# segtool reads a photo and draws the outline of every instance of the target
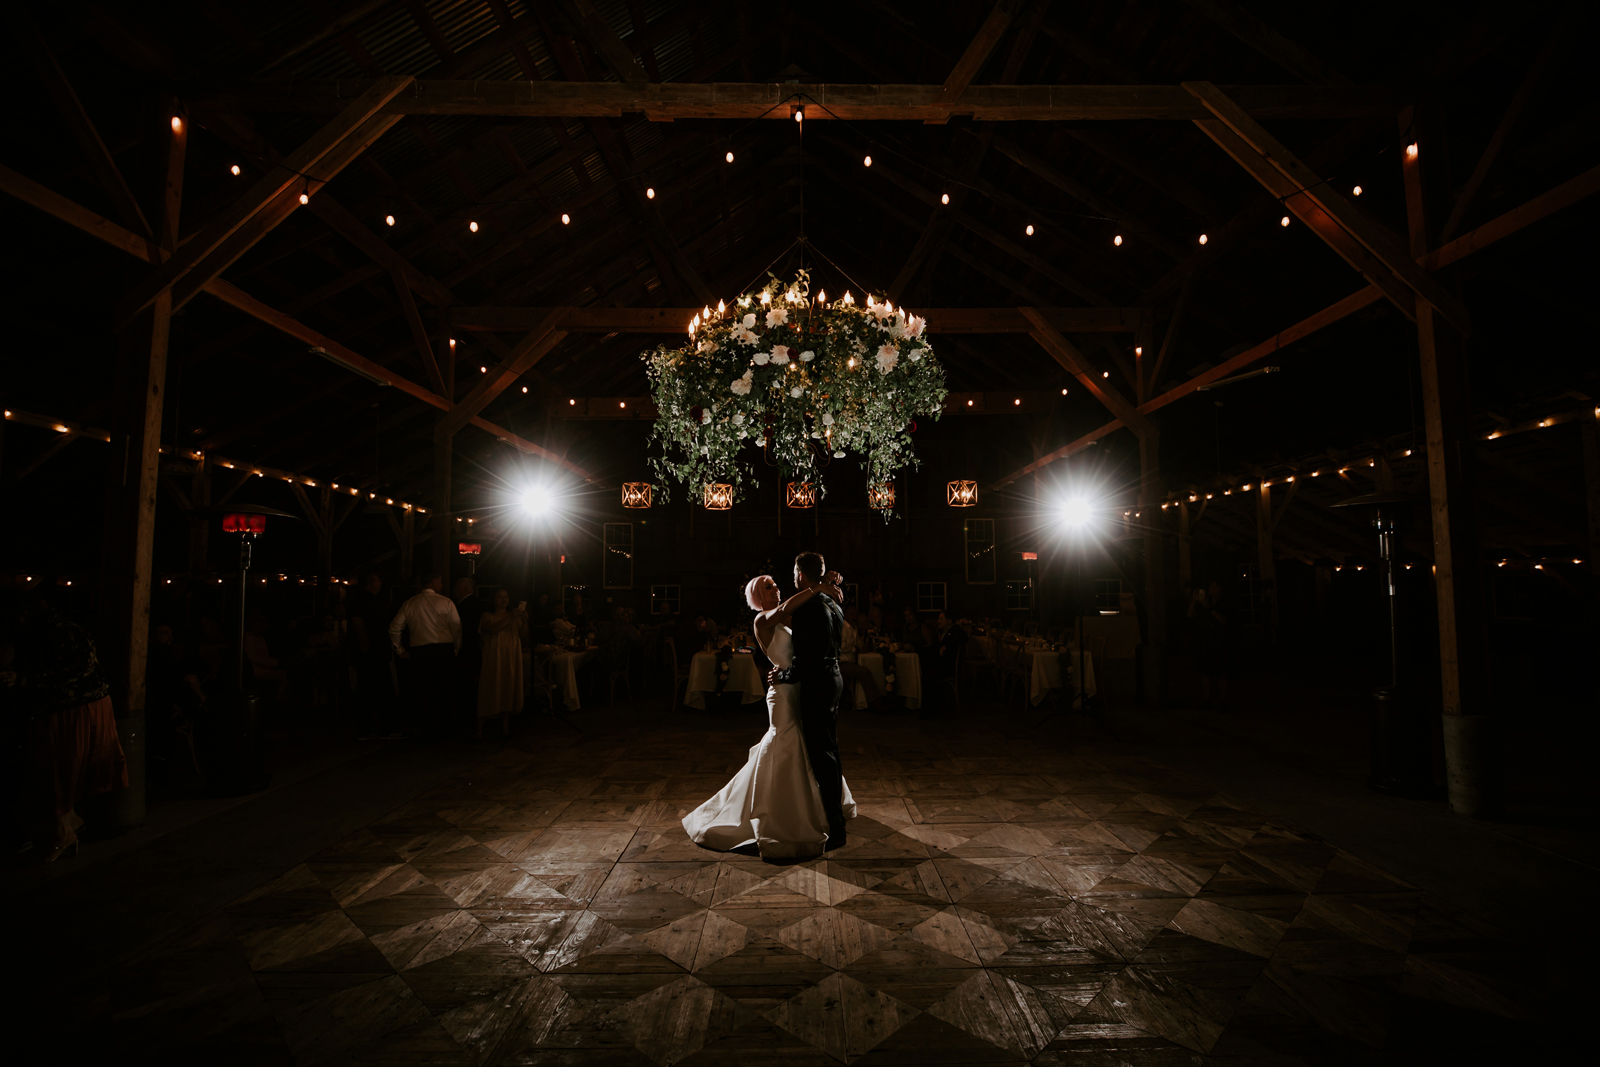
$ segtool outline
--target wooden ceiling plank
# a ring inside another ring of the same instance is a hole
[[[144,236],[152,236],[153,232],[130,188],[43,35],[28,16],[18,8],[11,22],[22,37],[32,55],[39,75],[89,162],[103,191],[108,195],[118,215],[129,229]]]
[[[193,237],[145,281],[139,284],[119,306],[118,323],[126,323],[226,242],[233,235],[287,191],[306,181],[305,174],[352,136],[363,130],[383,105],[401,93],[413,80],[408,77],[387,77],[379,79],[302,145],[266,174],[234,204]]]
[[[1327,215],[1420,298],[1455,325],[1463,334],[1470,333],[1470,318],[1465,307],[1438,281],[1416,265],[1400,238],[1358,210],[1272,136],[1242,108],[1209,82],[1184,82],[1184,87],[1202,101],[1211,113],[1299,191],[1284,201],[1292,210],[1307,200]],[[1215,140],[1215,129],[1207,123],[1196,123]],[[1248,168],[1252,174],[1258,175],[1256,168]]]

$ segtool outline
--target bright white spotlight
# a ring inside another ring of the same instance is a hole
[[[522,500],[522,508],[528,515],[538,517],[548,514],[554,508],[554,497],[547,488],[540,486],[535,486],[525,493]]]
[[[1062,503],[1059,511],[1060,517],[1063,523],[1070,526],[1081,526],[1087,523],[1091,517],[1091,509],[1088,502],[1081,498],[1069,498]]]

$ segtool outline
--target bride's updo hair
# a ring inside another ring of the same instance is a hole
[[[746,601],[748,605],[752,610],[759,611],[763,610],[756,598],[756,594],[757,584],[767,575],[759,575],[750,580],[747,584],[744,591]]]

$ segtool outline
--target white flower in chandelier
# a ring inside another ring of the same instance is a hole
[[[791,397],[798,398],[803,395],[804,390],[802,386],[798,385],[791,387],[790,392]]]
[[[712,412],[708,409],[702,409],[701,422],[702,425],[709,425],[712,421]]]
[[[898,362],[898,352],[894,344],[883,344],[878,350],[876,360],[881,374],[887,374],[893,370]]]
[[[832,414],[825,412],[822,416],[822,421],[825,426],[832,426],[834,423],[834,418]]]
[[[754,327],[756,323],[756,315],[753,313],[747,313],[741,321],[741,325],[746,329],[750,329]]]
[[[753,358],[753,362],[757,365],[767,365],[771,358],[770,352],[757,352]]]
[[[743,425],[746,416],[742,413],[736,413],[733,417],[732,422],[737,426]],[[750,372],[747,372],[746,378],[750,376]],[[748,388],[744,391],[748,392]]]
[[[731,333],[733,338],[747,345],[752,345],[758,342],[759,337],[745,325],[740,325],[735,327]],[[745,316],[748,318],[753,318],[753,316]]]
[[[913,362],[918,362],[925,353],[926,349],[920,346],[911,348],[908,353],[909,359]]]
[[[715,342],[707,340],[700,343],[696,350],[701,353],[711,353],[718,350],[718,346]]]
[[[810,350],[800,352],[800,359],[805,362],[812,362],[815,358],[815,352]]]
[[[771,362],[780,365],[789,363],[791,360],[791,350],[788,346],[780,345],[774,345],[771,354]]]
[[[772,327],[786,323],[788,311],[783,308],[773,308],[766,313],[766,326]]]
[[[875,318],[880,325],[894,313],[888,302],[883,303],[875,303],[869,306],[869,311]]]
[[[743,376],[733,381],[731,385],[732,392],[740,396],[746,396],[751,392],[753,381],[753,369],[748,369]],[[735,415],[735,423],[742,422],[742,415]]]
[[[920,338],[926,325],[925,317],[912,316],[907,325],[905,332],[906,336],[912,338]]]

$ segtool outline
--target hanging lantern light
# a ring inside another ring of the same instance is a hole
[[[734,485],[726,483],[710,483],[705,486],[703,497],[704,507],[708,510],[726,510],[731,509],[734,497]]]
[[[802,509],[808,509],[814,507],[816,498],[815,487],[811,482],[788,482],[786,486],[786,505],[791,508]]]
[[[947,483],[947,505],[954,507],[970,507],[976,505],[978,496],[978,485],[976,481],[968,480],[954,480]]]
[[[652,506],[652,485],[647,482],[624,482],[622,489],[622,497],[621,501],[624,508],[647,509]]]
[[[895,507],[895,488],[892,481],[868,486],[868,502],[870,507],[877,510],[886,510]]]

